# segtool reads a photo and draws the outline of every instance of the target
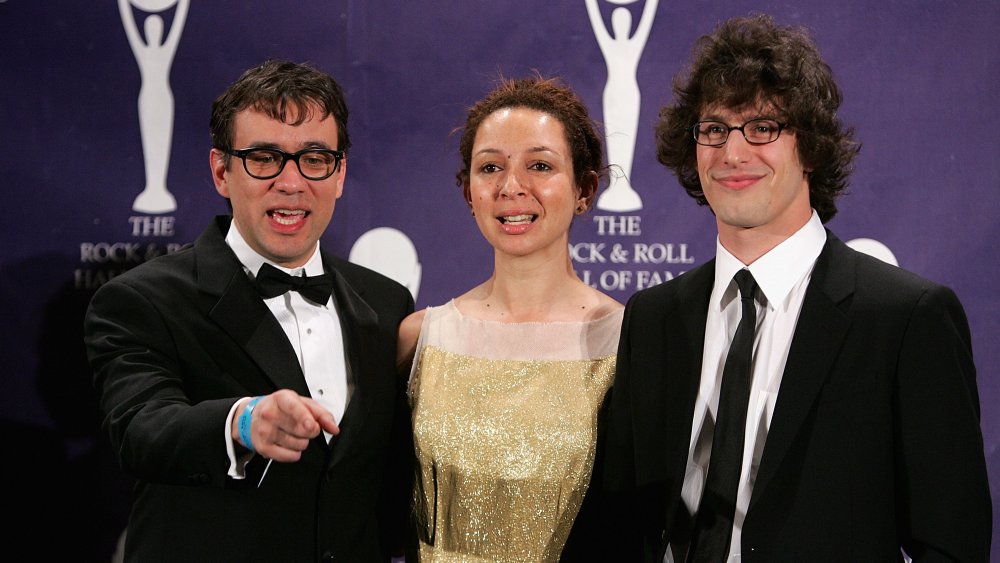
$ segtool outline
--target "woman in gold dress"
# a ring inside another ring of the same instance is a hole
[[[582,282],[574,272],[569,253],[569,231],[573,218],[590,209],[605,173],[602,142],[582,101],[559,80],[536,77],[515,80],[503,79],[493,91],[470,108],[459,145],[463,167],[456,176],[482,234],[494,249],[494,271],[486,281],[444,304],[414,313],[400,327],[400,367],[408,375],[418,472],[414,492],[414,516],[421,562],[558,562],[588,488],[593,468],[599,408],[612,381],[623,308],[619,302]]]

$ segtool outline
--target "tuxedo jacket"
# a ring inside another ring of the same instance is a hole
[[[901,562],[900,547],[917,562],[943,561],[988,562],[992,512],[979,419],[980,411],[969,329],[964,311],[953,291],[853,250],[829,233],[804,296],[742,531],[742,562]],[[621,560],[660,562],[686,506],[680,498],[689,452],[694,406],[700,382],[707,313],[714,280],[714,260],[666,283],[635,293],[627,303],[602,455],[605,484],[619,494],[623,505],[615,522]]]
[[[86,343],[100,399],[103,422],[125,471],[137,479],[126,539],[126,561],[144,562],[232,562],[384,561],[388,544],[400,540],[409,493],[409,420],[395,362],[398,323],[413,310],[413,298],[403,286],[377,273],[323,253],[324,270],[335,275],[334,300],[342,328],[347,368],[356,385],[337,434],[328,445],[321,434],[309,444],[298,463],[278,463],[256,456],[247,464],[245,480],[227,477],[226,416],[238,399],[288,389],[310,396],[292,345],[224,240],[231,218],[219,216],[190,248],[142,264],[108,282],[94,295],[86,317]]]

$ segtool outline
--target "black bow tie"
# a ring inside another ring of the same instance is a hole
[[[298,291],[303,297],[318,304],[325,305],[332,294],[333,286],[332,274],[326,273],[322,275],[309,277],[303,276],[292,276],[266,263],[261,266],[255,279],[255,284],[260,294],[265,298],[270,298],[278,296],[290,291]]]

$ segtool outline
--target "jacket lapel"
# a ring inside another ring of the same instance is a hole
[[[827,230],[827,242],[816,263],[805,295],[786,363],[774,412],[762,456],[760,468],[751,499],[750,508],[765,493],[772,478],[782,463],[800,428],[811,411],[835,361],[851,322],[845,310],[855,289],[855,263],[845,244]]]
[[[641,323],[637,322],[629,326],[632,349],[644,351],[628,359],[631,372],[627,383],[631,414],[630,426],[634,434],[635,484],[640,487],[666,483],[668,494],[676,487],[678,496],[685,469],[691,428],[691,418],[700,381],[701,356],[704,344],[705,322],[714,273],[714,261],[681,275],[667,287],[674,290],[656,297],[654,302],[636,301],[636,308],[656,312]]]
[[[702,267],[681,278],[676,302],[682,306],[677,309],[680,323],[667,319],[668,325],[673,327],[666,341],[681,343],[673,351],[667,365],[675,362],[676,373],[671,374],[670,379],[673,388],[667,396],[671,403],[669,409],[674,412],[670,417],[668,428],[675,428],[679,430],[667,434],[676,438],[667,444],[671,473],[682,476],[676,486],[683,483],[690,446],[693,412],[700,385],[707,315],[714,280],[715,264],[713,259]]]
[[[671,343],[671,352],[666,358],[669,386],[664,407],[668,412],[665,425],[668,474],[674,477],[668,484],[666,514],[664,532],[656,553],[656,561],[662,560],[674,532],[690,527],[690,515],[681,499],[681,495],[689,455],[694,408],[700,386],[707,316],[715,275],[715,259],[678,278],[677,307],[674,312],[680,319],[666,318],[669,327],[666,340]]]
[[[197,260],[197,282],[201,291],[218,298],[208,314],[215,323],[238,343],[261,369],[273,385],[273,389],[288,388],[306,396],[310,395],[293,349],[281,327],[252,285],[242,266],[226,243],[224,237],[229,227],[231,218],[221,215],[198,239],[195,244]],[[248,389],[257,389],[259,385],[248,382]],[[233,373],[235,379],[246,376]]]
[[[365,414],[373,409],[366,407],[372,400],[381,400],[371,392],[370,381],[373,370],[367,368],[366,358],[375,358],[381,352],[372,344],[377,342],[377,314],[362,297],[365,288],[356,288],[349,284],[337,267],[334,258],[324,253],[323,258],[325,271],[334,273],[334,301],[338,314],[344,339],[345,365],[354,387],[350,400],[341,421],[339,434],[331,439],[330,446],[334,451],[330,461],[330,465],[337,463],[359,438],[359,431],[353,429],[365,427]],[[391,397],[382,397],[383,400],[391,400]]]

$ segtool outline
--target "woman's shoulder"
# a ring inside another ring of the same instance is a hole
[[[424,320],[429,308],[425,308],[413,312],[403,319],[400,324],[398,329],[397,352],[397,368],[401,374],[408,374],[411,365],[415,355],[417,345]]]
[[[624,310],[624,305],[613,297],[597,289],[588,287],[588,303],[586,315],[588,319],[597,320],[621,314]]]
[[[402,320],[399,327],[400,341],[411,341],[415,342],[428,309],[424,308],[413,312]]]
[[[591,288],[597,295],[598,300],[601,305],[611,311],[619,309],[624,309],[624,304],[619,301],[610,295],[599,290]]]

